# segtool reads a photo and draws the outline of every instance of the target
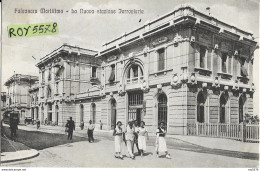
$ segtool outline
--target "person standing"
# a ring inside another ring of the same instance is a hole
[[[118,158],[123,159],[122,152],[122,138],[123,132],[121,127],[122,125],[121,121],[118,121],[116,125],[116,128],[114,130],[113,135],[115,138],[114,137],[115,143],[115,157]]]
[[[134,142],[133,149],[132,150],[134,155],[134,146],[135,144],[138,151],[139,156],[141,154],[138,144],[138,133],[137,132],[139,128],[138,122],[136,119],[134,122],[134,131],[135,129],[134,134]]]
[[[82,120],[80,124],[80,127],[82,131],[84,128],[84,121]]]
[[[75,124],[73,120],[72,121],[72,117],[69,118],[71,119],[67,122],[68,134],[68,140],[72,140],[73,132],[75,129]]]
[[[37,117],[36,123],[37,127],[37,131],[40,127],[40,121]]]
[[[148,140],[149,139],[148,134],[148,132],[146,128],[145,127],[145,122],[143,121],[141,121],[140,126],[137,131],[138,135],[138,143],[141,155],[142,157],[143,155],[146,150],[146,135]]]
[[[18,118],[17,118],[13,117],[15,118],[10,118],[10,124],[9,122],[10,126],[9,124],[11,131],[11,138],[13,141],[14,137],[16,137],[17,136],[16,131],[18,128]]]
[[[165,123],[164,125],[164,122],[160,122],[160,124],[157,130],[156,131],[156,151],[157,157],[159,157],[159,153],[162,152],[166,154],[166,158],[171,159],[170,155],[167,150],[167,147],[165,139],[166,131],[164,127]]]
[[[125,133],[125,137],[127,148],[128,153],[130,156],[130,158],[134,159],[135,157],[132,151],[133,150],[134,136],[134,132],[133,121],[129,121],[127,126],[126,129]]]
[[[88,137],[89,143],[90,143],[94,142],[93,133],[95,127],[92,123],[92,120],[89,121],[88,130]]]
[[[100,121],[99,125],[100,123],[100,130],[102,130],[102,128],[103,124],[101,120]]]

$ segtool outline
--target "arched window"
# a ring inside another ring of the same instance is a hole
[[[142,79],[143,81],[143,72],[142,68],[138,65],[136,64],[134,64],[128,69],[127,74],[127,83],[139,83]]]
[[[110,102],[111,104],[111,129],[114,129],[116,126],[116,111],[117,113],[116,106],[116,100],[114,99],[109,100],[112,102]]]
[[[91,119],[93,123],[96,123],[96,104],[94,103],[91,104],[91,111],[92,109],[91,113],[92,115]]]
[[[52,94],[51,88],[48,84],[47,89],[47,98],[51,97],[51,92]]]
[[[218,111],[220,111],[219,115],[220,113],[219,122],[222,123],[226,123],[227,119],[226,120],[227,110],[227,105],[228,97],[226,95],[222,94],[220,98],[220,110]]]
[[[167,96],[164,94],[160,94],[158,98],[158,126],[159,124],[159,123],[163,121],[163,123],[164,121],[166,125],[167,123]]]
[[[204,97],[203,93],[201,92],[200,91],[197,97],[197,122],[204,123],[205,121],[205,103],[206,99]]]

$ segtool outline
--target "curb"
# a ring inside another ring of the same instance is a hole
[[[30,159],[35,157],[39,156],[39,152],[36,150],[33,149],[29,150],[24,150],[13,152],[6,152],[1,154],[11,155],[15,155],[15,157],[9,159],[5,159],[5,157],[3,156],[1,156],[1,163],[6,163],[18,161]],[[30,151],[30,154],[28,154],[22,157],[19,157],[19,155],[17,153],[26,153],[24,152],[28,153],[26,152]],[[15,154],[16,153],[16,156]]]

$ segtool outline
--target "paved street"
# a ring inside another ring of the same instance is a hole
[[[169,151],[172,155],[172,159],[156,158],[154,154],[154,146],[152,146],[152,141],[149,141],[149,145],[147,150],[148,154],[143,157],[137,156],[135,160],[126,157],[122,160],[116,159],[114,156],[114,143],[111,138],[104,137],[100,136],[95,143],[89,143],[85,140],[81,141],[57,146],[39,150],[40,155],[35,158],[23,161],[4,164],[3,166],[35,167],[242,167],[253,168],[258,166],[258,154],[252,153],[240,152],[208,148],[199,146],[178,140],[177,139],[169,143]],[[126,154],[125,145],[123,154]],[[26,128],[30,130],[30,127]]]

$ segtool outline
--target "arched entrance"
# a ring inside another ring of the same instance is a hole
[[[41,121],[43,124],[44,120],[44,107],[42,105],[41,110]]]
[[[111,129],[114,129],[116,126],[116,111],[117,113],[116,106],[116,100],[114,99],[109,100],[112,102],[110,102],[111,112]]]
[[[220,111],[219,116],[219,122],[222,123],[226,123],[227,121],[227,116],[228,112],[227,107],[228,100],[228,96],[224,94],[222,94],[220,98],[220,106],[219,113]]]
[[[80,118],[79,122],[83,122],[82,121],[84,122],[84,108],[83,104],[80,104]]]
[[[56,119],[55,117],[56,121],[55,119],[56,125],[58,125],[59,117],[59,106],[57,104],[55,107],[56,115]]]
[[[47,117],[48,121],[52,121],[52,104],[50,103],[48,103],[48,119]]]
[[[165,126],[167,129],[167,96],[163,93],[159,95],[158,98],[158,124],[159,126],[160,122],[164,122],[166,124]]]
[[[206,122],[205,121],[205,102],[206,100],[202,92],[199,92],[199,93],[197,97],[197,122],[202,123]]]
[[[245,96],[241,95],[239,98],[239,123],[243,122],[244,118],[244,105],[246,100]]]
[[[130,91],[132,92],[128,92],[128,121],[131,120],[136,120],[139,126],[143,118],[143,92],[141,91]]]
[[[97,104],[93,103],[91,105],[91,119],[94,125],[96,122],[96,105]]]

